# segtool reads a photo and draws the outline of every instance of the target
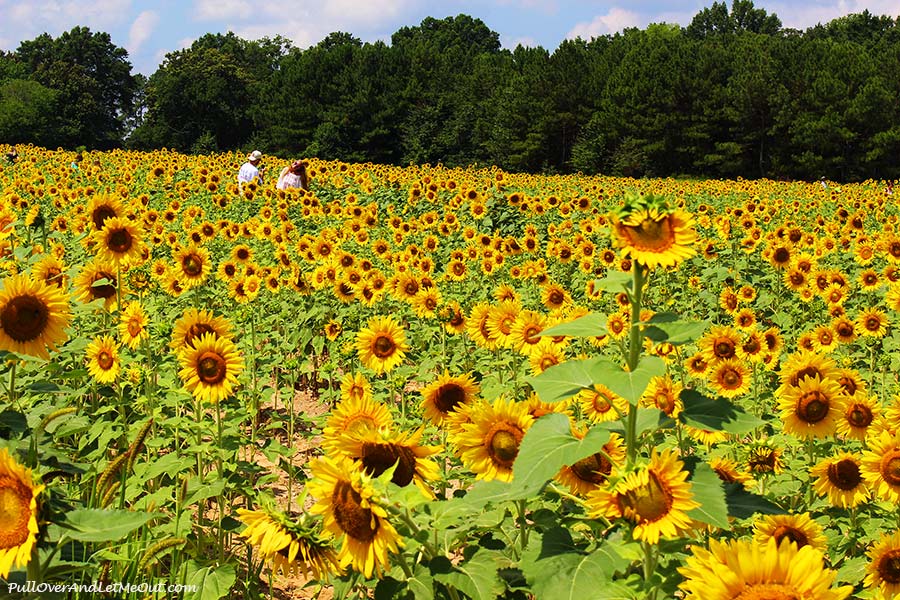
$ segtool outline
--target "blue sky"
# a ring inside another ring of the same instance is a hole
[[[580,36],[585,39],[659,21],[687,25],[696,13],[712,4],[713,0],[485,0],[327,0],[311,1],[233,0],[163,0],[155,2],[134,0],[0,0],[0,49],[13,50],[22,42],[45,32],[55,36],[79,24],[110,34],[114,43],[127,49],[135,71],[150,75],[168,52],[184,48],[204,33],[233,31],[241,37],[252,39],[281,34],[302,49],[315,44],[332,31],[346,31],[365,41],[389,40],[391,34],[401,27],[418,25],[425,17],[443,18],[463,13],[481,19],[488,27],[499,34],[504,47],[513,48],[519,44],[555,49],[563,39]],[[900,16],[899,0],[755,0],[755,7],[777,14],[785,26],[802,29],[845,15],[869,10],[872,14]]]

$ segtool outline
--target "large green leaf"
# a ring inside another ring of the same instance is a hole
[[[639,362],[634,372],[627,371],[619,366],[605,361],[601,368],[603,375],[594,381],[597,383],[601,383],[620,396],[629,401],[632,405],[636,405],[653,377],[662,376],[666,373],[666,364],[661,358],[654,356],[645,356]]]
[[[527,382],[531,385],[542,401],[550,403],[568,399],[583,389],[590,389],[598,378],[602,378],[608,363],[597,357],[583,360],[570,360],[548,368],[538,376],[525,378]]]
[[[602,598],[611,600],[630,599],[634,597],[628,588],[613,581],[614,574],[627,568],[629,561],[621,557],[609,543],[592,552],[588,552],[574,543],[568,530],[554,527],[529,546],[522,559],[521,567],[531,590],[537,599],[568,600],[584,600],[592,598]]]
[[[729,513],[722,481],[711,467],[705,463],[699,463],[694,470],[693,475],[690,481],[694,500],[700,503],[699,507],[687,512],[690,518],[725,529],[730,529],[728,518]]]
[[[443,568],[433,574],[434,579],[458,590],[473,600],[494,600],[504,590],[504,585],[498,574],[498,569],[501,563],[502,556],[499,552],[480,549],[470,558],[464,562],[451,568]]]
[[[643,335],[655,342],[666,342],[676,345],[680,345],[692,342],[699,338],[710,325],[711,321],[684,321],[672,313],[657,313],[650,318],[643,329]]]
[[[70,538],[84,542],[96,542],[119,541],[158,515],[151,513],[122,510],[78,509],[66,513],[66,520],[59,525],[67,529],[66,535]]]
[[[571,321],[559,324],[544,330],[540,334],[540,336],[554,336],[591,337],[603,335],[608,333],[606,325],[607,319],[607,315],[600,313],[590,313]]]
[[[722,430],[739,435],[751,431],[766,422],[744,411],[725,398],[712,399],[694,390],[687,389],[681,391],[681,397],[683,404],[683,409],[679,417],[682,422],[693,427],[714,431]]]
[[[763,514],[781,514],[785,513],[785,509],[777,506],[762,496],[757,495],[747,491],[741,483],[725,484],[726,498],[729,515],[741,519],[748,518],[758,513]]]
[[[613,291],[617,293],[626,290],[630,290],[633,280],[632,274],[615,271],[611,271],[602,279],[594,279],[594,289],[601,290]]]
[[[185,593],[185,600],[218,600],[230,594],[231,588],[236,580],[234,565],[227,564],[216,567],[208,566],[204,567],[193,561],[189,561],[187,565],[187,572],[186,585],[193,586],[194,591]]]

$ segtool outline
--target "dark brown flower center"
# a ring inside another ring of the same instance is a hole
[[[774,531],[772,535],[776,540],[776,544],[780,545],[782,540],[786,538],[798,545],[798,548],[807,545],[809,542],[807,536],[801,531],[793,527],[785,525],[779,525]]]
[[[185,345],[192,345],[193,341],[205,334],[210,333],[216,334],[213,328],[204,323],[195,323],[189,328],[184,340]]]
[[[647,250],[658,253],[663,252],[671,247],[675,242],[675,235],[671,215],[667,215],[661,219],[655,220],[648,218],[643,219],[637,226],[624,226],[619,229],[629,241],[631,245],[640,250]]]
[[[196,277],[202,274],[203,268],[203,261],[201,257],[192,253],[185,256],[182,260],[182,268],[185,274],[190,277]]]
[[[718,358],[723,359],[733,358],[735,355],[735,344],[730,340],[718,340],[714,347],[714,353]]]
[[[822,374],[816,367],[812,366],[808,366],[801,369],[794,374],[790,379],[790,383],[795,386],[803,379],[809,377],[814,377],[818,376],[821,380]]]
[[[217,353],[210,351],[206,351],[201,355],[197,361],[197,374],[204,383],[212,385],[219,383],[225,379],[227,372],[227,364],[224,358]]]
[[[829,399],[819,391],[815,390],[803,394],[797,402],[796,411],[798,418],[807,423],[813,424],[822,421],[827,415],[829,411]]]
[[[342,531],[355,540],[366,544],[374,539],[378,530],[378,523],[370,510],[361,506],[361,496],[348,481],[341,481],[336,484],[331,498],[333,514],[336,522]]]
[[[413,481],[416,470],[416,457],[410,448],[393,444],[368,443],[363,443],[360,459],[367,474],[377,478],[393,465],[397,465],[392,477],[391,481],[399,486],[404,487]]]
[[[113,217],[117,216],[114,210],[110,207],[106,205],[103,205],[96,208],[92,214],[92,222],[94,223],[96,230],[101,230],[106,220]]]
[[[103,299],[107,299],[116,295],[116,286],[112,283],[107,283],[100,285],[93,285],[90,287],[91,293],[94,299],[102,298]],[[93,279],[94,282],[105,279],[111,282],[115,282],[116,280],[116,276],[112,274],[100,271]]]
[[[36,339],[46,330],[49,320],[49,308],[40,298],[30,294],[13,297],[0,312],[0,326],[6,334],[16,342],[26,342]]]
[[[109,370],[115,365],[115,361],[112,355],[108,351],[104,350],[98,354],[97,359],[97,363],[100,368],[104,370]]]
[[[843,491],[847,491],[855,489],[862,481],[859,465],[854,460],[844,459],[828,465],[827,476],[830,483],[834,486]]]
[[[896,584],[900,583],[900,549],[892,549],[885,553],[879,560],[877,566],[878,573],[882,580],[890,584]]]
[[[491,436],[487,449],[488,453],[495,463],[497,463],[506,468],[511,468],[519,450],[519,445],[523,436],[523,432],[517,428],[506,424],[503,428],[499,429]]]
[[[895,450],[888,453],[882,458],[880,466],[880,472],[885,481],[890,485],[895,486],[900,486],[900,451]]]
[[[383,335],[379,335],[376,339],[372,346],[372,352],[377,358],[382,359],[390,357],[396,350],[396,345],[394,341],[391,337]]]
[[[435,394],[434,405],[441,413],[448,413],[454,411],[458,405],[462,404],[465,400],[465,390],[457,384],[453,383],[449,383],[439,387]]]
[[[602,454],[596,453],[577,462],[571,466],[571,471],[581,480],[592,484],[599,485],[605,482],[612,470],[612,463]]]
[[[107,248],[117,254],[123,254],[128,252],[133,245],[134,240],[130,232],[125,228],[113,230],[107,237]]]
[[[852,404],[846,413],[846,417],[851,426],[859,428],[863,428],[867,427],[872,423],[874,416],[870,408],[863,404]]]
[[[732,368],[726,368],[722,374],[721,378],[723,385],[726,389],[735,389],[741,386],[743,379],[738,371]]]

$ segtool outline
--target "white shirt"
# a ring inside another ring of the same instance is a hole
[[[302,180],[300,176],[289,171],[281,177],[277,183],[276,188],[282,190],[293,188],[302,188]]]
[[[238,174],[238,182],[251,182],[259,177],[259,169],[255,166],[249,162],[245,162],[241,167]]]

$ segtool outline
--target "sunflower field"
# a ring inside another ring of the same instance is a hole
[[[79,164],[71,152],[19,146],[20,161],[0,167],[0,583],[13,598],[375,598],[381,600],[599,599],[887,599],[900,595],[900,330],[900,211],[884,181],[849,185],[768,181],[694,181],[510,174],[496,168],[398,167],[307,159],[310,190],[277,191],[272,181],[236,188],[240,154],[189,156],[169,151],[87,153]],[[97,596],[97,585],[135,585]],[[269,158],[269,173],[289,163]]]

